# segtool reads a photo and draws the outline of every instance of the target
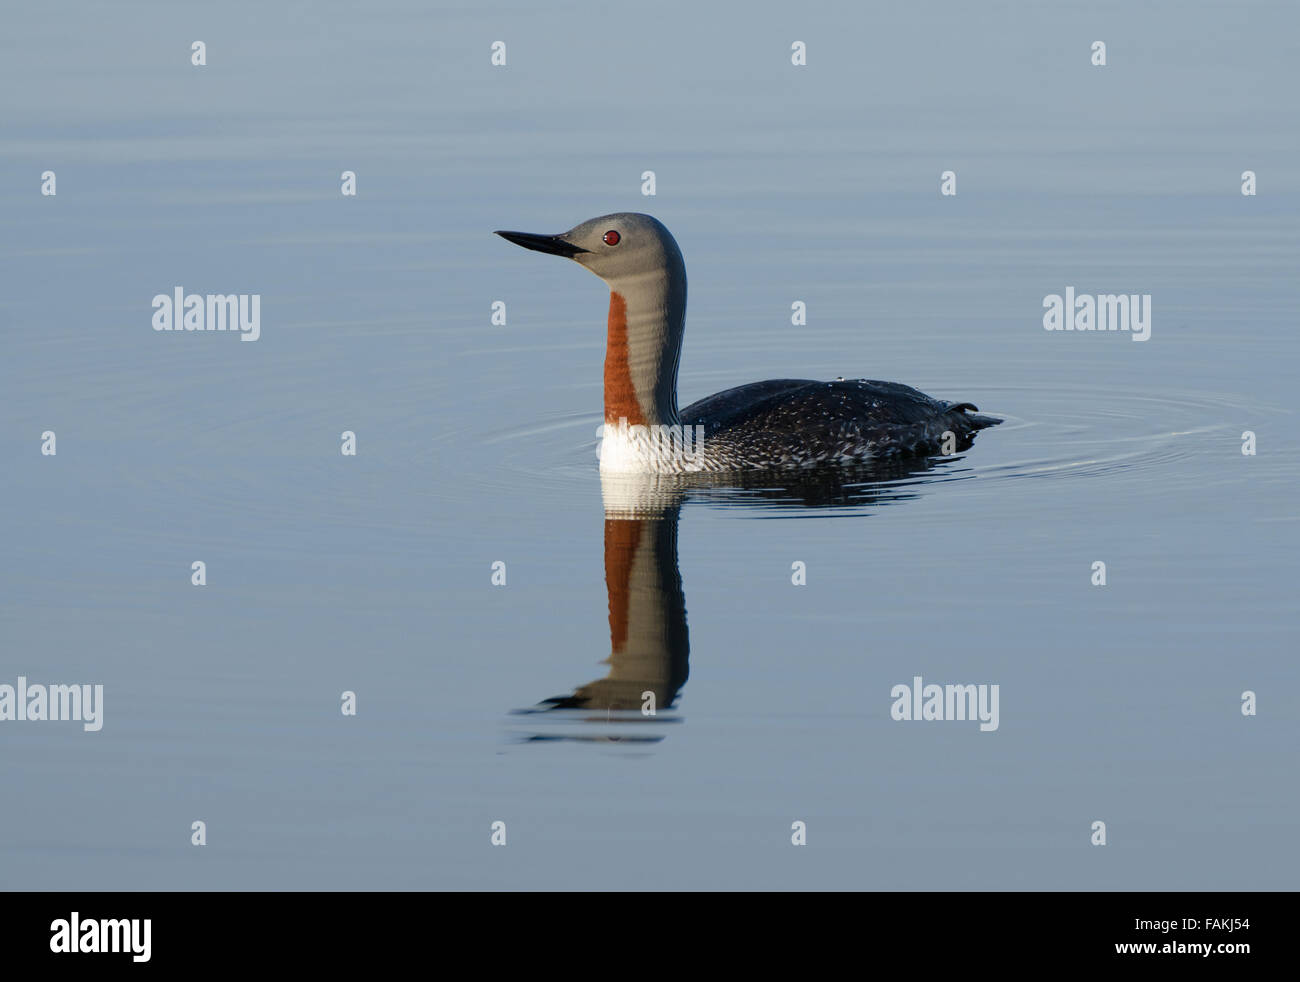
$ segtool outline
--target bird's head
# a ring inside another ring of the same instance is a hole
[[[684,267],[680,251],[674,238],[665,226],[652,216],[638,213],[615,213],[588,220],[563,233],[552,235],[507,231],[495,232],[509,241],[528,249],[569,258],[590,270],[617,291],[625,284],[642,276],[684,275]]]

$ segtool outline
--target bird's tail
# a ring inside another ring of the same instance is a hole
[[[973,403],[964,402],[951,405],[948,410],[952,412],[960,411],[964,413],[963,418],[976,430],[1000,424],[1003,420],[997,417],[979,414],[978,409]]]

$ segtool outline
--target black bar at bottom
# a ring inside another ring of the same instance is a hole
[[[964,963],[973,971],[1002,966],[1120,966],[1128,962],[1140,971],[1167,966],[1180,973],[1201,964],[1218,972],[1290,961],[1281,933],[1296,896],[1284,893],[647,893],[338,893],[0,893],[0,954],[9,979],[18,968],[75,972],[284,967],[297,971],[400,968],[436,955],[427,968],[467,955],[477,970],[493,975],[514,961],[522,967],[564,966],[571,971],[687,967],[699,945],[739,967],[791,953],[816,975],[828,957],[844,954],[866,971],[892,963],[924,973],[927,965]]]

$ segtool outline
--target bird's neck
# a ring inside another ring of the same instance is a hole
[[[683,271],[665,269],[619,279],[611,285],[604,381],[605,423],[616,425],[623,419],[629,425],[679,425],[676,398],[676,379],[683,332],[686,301],[686,285]]]

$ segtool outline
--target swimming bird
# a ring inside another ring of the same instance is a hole
[[[668,229],[653,216],[636,213],[615,213],[594,218],[558,235],[497,231],[504,239],[528,249],[569,258],[601,278],[610,288],[604,380],[604,428],[599,452],[602,472],[670,473],[763,470],[876,461],[909,456],[930,456],[968,448],[976,431],[1002,420],[979,414],[973,403],[940,401],[904,384],[863,379],[775,379],[738,386],[705,398],[678,411],[676,385],[686,310],[687,276],[680,248]]]

